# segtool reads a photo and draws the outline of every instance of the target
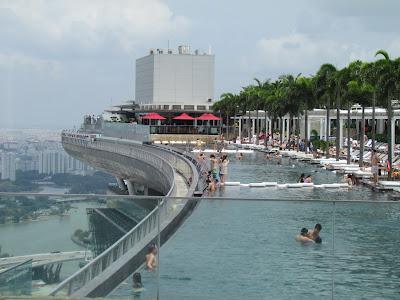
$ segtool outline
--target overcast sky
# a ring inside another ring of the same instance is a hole
[[[210,44],[216,57],[215,98],[227,91],[237,92],[256,77],[261,79],[274,78],[283,73],[303,74],[307,75],[315,72],[321,64],[329,62],[341,67],[355,59],[372,60],[376,49],[386,49],[392,57],[400,56],[400,1],[396,0],[279,0],[238,1],[208,0],[195,1],[173,0],[64,0],[25,0],[0,0],[0,128],[70,128],[79,124],[84,113],[101,113],[104,108],[134,97],[134,63],[136,58],[146,55],[149,48],[166,48],[169,40],[171,48],[175,48],[180,44],[190,44],[192,49],[208,50]]]

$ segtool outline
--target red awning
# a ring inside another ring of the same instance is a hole
[[[175,120],[194,120],[194,118],[189,115],[185,113],[182,113],[182,114],[178,116],[173,118]]]
[[[214,121],[214,120],[218,121],[222,119],[218,117],[217,117],[211,113],[205,113],[200,116],[201,117],[195,118],[198,120],[205,120],[203,121],[209,120]]]
[[[151,112],[153,113],[149,113],[141,117],[142,119],[155,120],[166,120],[166,118],[158,114],[159,113]]]

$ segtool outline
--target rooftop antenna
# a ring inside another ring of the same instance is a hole
[[[208,53],[210,56],[212,52],[211,51],[211,45],[209,45],[208,52]]]
[[[170,42],[168,38],[168,41],[167,52],[167,54],[170,49]]]

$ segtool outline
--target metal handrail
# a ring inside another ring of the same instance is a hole
[[[62,282],[52,291],[50,295],[55,295],[66,287],[68,296],[72,294],[98,275],[141,241],[150,233],[156,229],[161,215],[166,215],[169,211],[168,202],[162,200],[159,205],[155,208],[140,222],[124,236],[76,273],[70,276]],[[84,147],[93,148],[109,151],[137,158],[138,153],[133,154],[130,147],[129,151],[121,146],[122,140],[115,141],[108,139],[102,139],[102,141],[94,140],[89,141],[63,136],[63,143],[69,143],[78,144]],[[163,149],[158,149],[150,147],[146,147],[153,156],[165,161],[174,169],[171,164],[184,176],[187,181],[191,180],[197,183],[198,175],[190,162],[186,161],[186,158],[180,157],[175,154],[172,155],[177,159],[169,163],[166,159],[160,156],[167,156],[170,160],[172,153]],[[173,180],[171,183],[171,187],[166,196],[169,196],[175,193],[175,173],[173,170]],[[192,195],[196,186],[191,184],[189,190],[188,194]],[[183,161],[184,164],[179,164],[178,161]],[[188,169],[184,167],[185,164],[190,168]],[[111,143],[111,147],[105,146]],[[74,283],[78,283],[78,286],[74,286]],[[124,141],[126,143],[133,145],[128,142]],[[192,177],[196,177],[194,181]],[[158,152],[156,155],[154,152]]]
[[[148,233],[157,228],[158,220],[161,214],[165,214],[167,209],[166,201],[161,201],[160,205],[156,207],[140,222],[126,234],[93,260],[77,272],[70,276],[62,282],[52,291],[50,295],[55,295],[66,287],[68,296],[81,287],[87,282],[97,276],[114,262],[120,258],[129,250],[147,236]],[[129,151],[120,145],[115,148],[115,141],[111,147],[106,146],[107,141],[88,141],[83,144],[80,138],[78,141],[73,138],[69,138],[65,141],[63,136],[63,142],[82,145],[85,147],[99,149],[126,155],[132,157],[132,152],[130,148]],[[172,166],[166,161],[155,153],[150,154],[163,161],[171,167],[173,176],[171,183],[171,187],[166,196],[169,196],[175,192],[175,173]],[[74,283],[79,283],[77,288],[74,288]],[[136,151],[134,157],[137,157],[138,153]]]

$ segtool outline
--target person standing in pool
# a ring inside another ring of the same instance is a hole
[[[210,157],[210,169],[214,180],[219,178],[219,166],[218,161],[214,154],[211,154]]]
[[[221,183],[224,183],[226,179],[228,172],[228,167],[229,161],[226,154],[221,157],[220,164],[220,179]]]
[[[157,264],[156,259],[157,251],[157,247],[154,245],[150,245],[152,246],[149,246],[146,256],[145,255],[146,261],[146,267],[149,272],[154,271],[155,268]]]
[[[371,162],[371,171],[373,174],[373,180],[375,185],[376,185],[378,181],[378,177],[379,163],[380,162],[375,150],[372,151]]]
[[[317,223],[314,228],[314,229],[308,231],[308,235],[311,239],[315,241],[315,243],[321,243],[322,241],[322,240],[319,235],[322,228],[321,224]]]

